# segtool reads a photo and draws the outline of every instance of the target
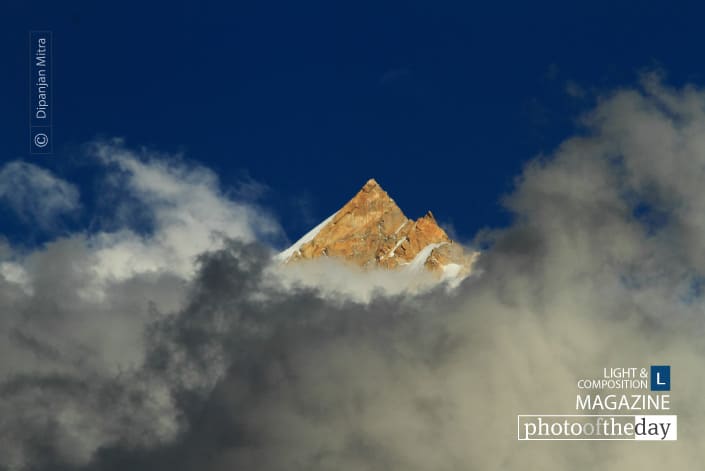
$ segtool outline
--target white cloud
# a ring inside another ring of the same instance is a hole
[[[29,222],[43,229],[49,229],[54,227],[60,216],[74,212],[80,208],[79,193],[75,186],[55,176],[51,172],[29,163],[18,161],[6,163],[0,170],[0,201],[8,206],[18,214],[25,222]]]
[[[95,269],[98,276],[124,279],[138,273],[166,270],[182,276],[193,275],[195,257],[202,252],[221,247],[223,238],[251,241],[258,237],[281,235],[282,231],[278,223],[265,212],[249,203],[242,203],[232,200],[220,189],[217,176],[207,168],[187,163],[178,156],[151,155],[147,152],[138,154],[123,147],[118,143],[100,142],[91,147],[102,163],[118,170],[120,174],[113,180],[115,187],[107,190],[127,193],[140,203],[152,218],[154,227],[152,232],[146,236],[139,235],[130,229],[94,235],[90,241],[98,259]]]

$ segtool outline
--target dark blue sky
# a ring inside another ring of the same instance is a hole
[[[498,203],[527,159],[550,150],[575,130],[574,119],[594,102],[596,95],[635,82],[641,70],[658,67],[667,72],[670,83],[705,82],[705,66],[699,50],[705,42],[704,13],[694,7],[650,6],[640,2],[577,3],[423,2],[196,2],[43,2],[8,0],[0,8],[2,63],[0,74],[2,160],[27,159],[85,186],[86,199],[97,189],[81,163],[77,146],[96,137],[125,137],[128,146],[147,146],[165,152],[182,152],[216,171],[226,187],[248,175],[272,188],[262,202],[274,210],[292,239],[337,209],[370,177],[375,177],[411,218],[432,209],[441,222],[452,223],[461,239],[468,240],[480,227],[504,225],[508,219]],[[54,33],[54,156],[28,156],[28,51],[27,30],[48,29]],[[3,215],[0,231],[18,234],[18,225]]]

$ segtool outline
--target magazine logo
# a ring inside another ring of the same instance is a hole
[[[666,365],[652,365],[650,373],[651,387],[651,391],[670,391],[671,387],[670,376],[670,366]]]
[[[652,365],[648,367],[603,367],[601,377],[581,378],[577,381],[578,391],[575,402],[575,409],[582,412],[577,414],[518,414],[517,419],[517,439],[522,440],[638,440],[671,441],[677,440],[677,416],[668,414],[671,408],[671,365]]]
[[[518,415],[517,420],[517,430],[518,440],[560,440],[564,441],[579,440],[625,441],[630,440],[671,441],[677,441],[677,416],[673,415]]]

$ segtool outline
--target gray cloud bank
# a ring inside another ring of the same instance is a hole
[[[0,346],[0,465],[6,469],[169,470],[613,470],[697,469],[705,458],[705,438],[703,292],[705,256],[705,92],[691,87],[671,89],[654,76],[645,76],[640,88],[619,90],[605,98],[582,119],[586,132],[563,143],[552,155],[528,163],[505,204],[516,216],[512,227],[479,233],[477,243],[486,247],[478,274],[451,290],[443,287],[417,294],[381,290],[362,297],[344,290],[347,271],[326,265],[334,283],[290,283],[269,265],[270,251],[256,241],[256,233],[279,230],[273,220],[255,218],[251,207],[227,199],[206,170],[180,166],[179,174],[163,161],[139,158],[123,148],[106,145],[99,154],[110,163],[118,155],[138,197],[159,218],[153,237],[117,231],[62,239],[22,258],[6,246],[0,284],[0,330],[6,339]],[[677,443],[590,442],[517,442],[516,414],[574,412],[577,379],[597,376],[607,366],[643,366],[667,363],[673,368],[672,413],[680,415]],[[173,186],[185,181],[204,204],[194,206]],[[190,224],[212,205],[226,216]],[[195,254],[183,241],[193,230],[201,242]],[[224,234],[212,242],[198,226]],[[148,265],[123,262],[144,253]]]

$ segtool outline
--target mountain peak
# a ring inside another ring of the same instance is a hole
[[[382,189],[375,179],[369,179],[358,193],[337,212],[307,234],[279,256],[287,262],[317,258],[323,256],[336,257],[366,268],[376,266],[389,269],[423,266],[430,270],[444,273],[446,265],[453,265],[456,275],[461,267],[464,273],[469,272],[472,257],[465,254],[460,246],[453,243],[443,229],[439,227],[431,211],[415,221],[408,218],[389,195]]]
[[[373,177],[364,184],[360,190],[360,192],[379,192],[387,194],[386,193],[386,192]]]
[[[370,178],[363,187],[363,189],[371,189],[375,187],[380,187],[381,190],[381,188],[377,181],[373,178]]]

